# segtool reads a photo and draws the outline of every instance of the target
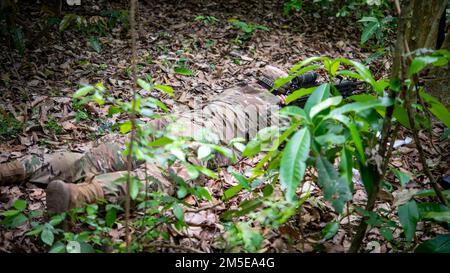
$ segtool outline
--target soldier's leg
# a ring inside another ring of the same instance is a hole
[[[83,155],[79,153],[63,152],[57,152],[57,153],[42,155],[29,155],[24,157],[19,160],[15,160],[11,162],[0,164],[0,185],[8,185],[16,183],[20,183],[26,180],[36,183],[46,184],[55,179],[61,179],[71,181],[71,178],[74,174],[72,167]]]
[[[72,184],[59,180],[52,181],[48,186],[46,191],[47,209],[50,212],[63,212],[76,207],[80,207],[94,202],[99,199],[105,199],[112,203],[119,203],[123,201],[127,192],[126,183],[127,171],[117,171],[119,172],[106,173],[94,176],[91,175],[87,177],[85,182],[82,183]],[[175,192],[171,182],[156,165],[147,165],[147,174],[150,178],[151,182],[157,182],[159,189],[171,195]]]

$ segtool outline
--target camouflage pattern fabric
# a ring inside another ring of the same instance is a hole
[[[41,156],[37,155],[31,155],[24,158],[21,161],[25,169],[26,179],[34,183],[48,184],[52,181],[57,179],[65,181],[69,183],[74,183],[82,181],[89,175],[96,175],[126,170],[126,158],[122,155],[122,151],[121,147],[112,143],[104,143],[94,148],[85,154],[69,152],[58,152]]]
[[[169,126],[176,128],[177,135],[193,137],[202,130],[208,130],[218,136],[218,142],[223,145],[227,145],[233,138],[240,137],[248,140],[254,137],[259,130],[269,126],[279,126],[282,122],[276,114],[278,108],[279,98],[274,95],[256,83],[251,83],[244,86],[231,88],[224,91],[218,97],[203,105],[190,111],[175,114],[177,120]],[[106,196],[118,199],[125,194],[125,183],[117,181],[126,174],[127,165],[126,159],[123,155],[121,145],[113,143],[103,143],[84,154],[67,152],[59,152],[45,156],[31,155],[26,157],[21,160],[26,172],[26,179],[34,183],[47,184],[54,180],[60,180],[70,183],[82,182],[87,180],[99,183],[102,187]],[[173,184],[167,176],[156,166],[147,164],[148,175],[159,182],[160,188],[169,194],[173,193]],[[179,164],[172,167],[171,171],[184,179],[188,179],[187,170]],[[229,160],[222,156],[215,158],[214,165],[229,165]],[[159,129],[167,124],[167,119],[151,122]],[[135,168],[137,163],[133,162]]]

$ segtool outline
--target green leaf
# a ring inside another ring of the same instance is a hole
[[[157,139],[147,144],[148,147],[163,146],[169,144],[173,142],[173,140],[165,136],[162,137]]]
[[[27,205],[25,200],[18,199],[14,202],[13,207],[20,211],[22,211],[26,208],[26,204]]]
[[[212,198],[208,190],[204,187],[198,187],[196,190],[198,196],[201,197],[206,200],[211,201],[212,201]]]
[[[308,157],[310,149],[311,140],[311,136],[309,131],[307,128],[303,128],[295,133],[289,141],[284,149],[280,164],[280,180],[282,187],[286,190],[285,195],[286,199],[290,202],[294,202],[297,187],[303,179],[306,167],[306,163],[305,162]]]
[[[186,167],[187,172],[190,178],[194,180],[195,179],[197,179],[200,174],[200,173],[195,166],[191,165],[192,164],[187,164]]]
[[[143,89],[147,91],[150,91],[151,89],[151,84],[146,81],[141,79],[137,79],[137,81],[136,81],[139,86]]]
[[[132,122],[128,120],[128,121],[125,122],[119,125],[121,126],[119,127],[122,134],[125,134],[129,132],[130,130],[131,132],[132,126]]]
[[[411,128],[408,117],[406,109],[398,103],[395,104],[393,115],[397,120],[400,124],[409,129]]]
[[[443,234],[445,235],[440,235],[432,239],[426,241],[421,244],[416,248],[414,252],[417,253],[450,253],[450,234]]]
[[[330,84],[323,84],[319,86],[318,86],[310,96],[305,104],[304,109],[306,113],[310,115],[310,112],[313,107],[314,106],[318,104],[322,101],[326,99],[330,96]]]
[[[253,140],[249,141],[245,147],[244,151],[242,152],[242,156],[247,157],[251,157],[255,155],[261,151],[261,141],[257,139],[251,139]]]
[[[414,58],[408,70],[408,76],[410,77],[415,74],[419,73],[421,71],[427,66],[439,60],[439,58],[438,57],[430,56],[420,56],[415,58]]]
[[[336,105],[340,104],[342,100],[342,96],[335,96],[337,97],[332,97],[324,100],[317,104],[312,107],[310,112],[309,114],[311,119],[313,119],[315,115],[316,115],[322,111]]]
[[[178,204],[174,203],[173,206],[173,212],[175,216],[178,220],[184,220],[184,212],[182,208]]]
[[[198,150],[197,153],[197,157],[202,160],[203,160],[209,156],[212,152],[212,148],[206,145],[201,145]]]
[[[450,210],[448,211],[436,211],[428,212],[423,215],[423,219],[433,220],[433,221],[446,223],[450,223]]]
[[[377,18],[373,17],[364,17],[361,19],[357,21],[360,22],[379,22],[379,20]]]
[[[80,88],[74,93],[72,97],[74,98],[78,98],[86,96],[86,95],[96,89],[94,87],[90,85],[87,85]]]
[[[240,183],[239,185],[233,186],[226,190],[225,190],[222,198],[223,200],[227,200],[231,198],[241,191],[243,187]]]
[[[407,203],[400,206],[399,206],[398,210],[398,214],[400,222],[403,227],[405,233],[406,239],[406,240],[411,241],[413,238],[416,230],[416,226],[419,219],[419,214],[417,205],[415,201],[413,200],[412,200]]]
[[[376,22],[372,22],[368,23],[366,27],[365,27],[361,36],[361,42],[362,44],[366,43],[375,32],[379,29],[380,25],[378,21],[378,19]]]
[[[163,92],[173,97],[174,95],[174,91],[172,87],[166,85],[156,84],[158,85],[154,85],[154,88]]]
[[[388,241],[392,241],[394,238],[394,237],[391,230],[390,229],[386,227],[382,227],[380,230],[380,234]]]
[[[16,228],[20,226],[25,223],[28,219],[24,214],[20,213],[12,219],[11,224],[9,226],[12,228]]]
[[[97,37],[93,36],[92,35],[89,39],[89,45],[98,53],[100,53],[102,49],[101,44]]]
[[[322,231],[322,235],[325,237],[322,239],[327,240],[328,240],[334,237],[336,234],[339,228],[339,223],[335,222],[330,222],[329,224],[328,222]]]
[[[320,184],[324,190],[324,196],[326,200],[330,201],[338,214],[342,213],[345,202],[351,200],[352,196],[348,183],[344,179],[340,178],[338,173],[330,162],[326,159],[321,156],[319,156],[316,161],[316,166],[318,173],[318,179]]]
[[[341,158],[339,163],[339,167],[341,172],[342,177],[346,180],[351,190],[353,187],[353,183],[352,179],[353,175],[353,167],[352,154],[350,150],[346,147],[343,147],[341,154]]]
[[[411,177],[407,174],[397,169],[392,169],[394,174],[399,180],[402,187],[403,187],[410,181]]]
[[[141,184],[138,178],[133,176],[130,180],[130,197],[133,201],[134,200],[137,198],[140,188]]]
[[[178,74],[188,76],[192,76],[193,74],[192,70],[189,69],[184,67],[176,67],[174,70],[176,74]]]
[[[251,190],[251,187],[250,187],[248,179],[244,176],[238,173],[234,172],[232,172],[232,174],[234,177],[240,184],[241,185],[246,189],[249,190]]]
[[[419,93],[422,98],[431,106],[428,108],[432,114],[435,116],[441,121],[448,127],[450,128],[450,113],[447,109],[439,100],[422,90]]]
[[[196,166],[196,167],[199,171],[205,175],[214,179],[218,179],[218,178],[217,174],[209,169],[202,166]]]
[[[358,130],[354,122],[351,122],[347,125],[350,131],[351,136],[359,155],[362,162],[365,163],[365,155],[363,146],[361,138]]]
[[[287,107],[282,108],[279,113],[284,116],[291,116],[295,117],[299,119],[303,119],[307,120],[308,118],[304,110],[301,108],[297,106],[285,106]]]
[[[346,104],[343,106],[335,109],[330,112],[325,119],[328,118],[333,118],[333,116],[342,115],[349,112],[356,112],[356,113],[369,109],[373,109],[377,107],[386,107],[391,105],[392,104],[392,100],[391,99],[383,98],[384,99],[379,99],[361,102],[357,102]]]
[[[54,236],[53,231],[46,227],[43,228],[45,229],[43,229],[40,237],[42,241],[46,244],[50,246],[52,245],[54,240]]]
[[[10,217],[12,217],[19,214],[21,212],[18,210],[7,210],[9,211],[2,212],[1,215],[2,215],[9,218]]]
[[[115,223],[117,216],[117,212],[116,208],[112,207],[107,210],[107,212],[105,218],[105,222],[106,226],[111,227]]]
[[[59,241],[55,243],[49,251],[49,253],[65,253],[66,251],[66,245],[60,241]]]

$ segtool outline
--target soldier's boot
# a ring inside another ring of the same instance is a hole
[[[14,184],[22,182],[26,177],[26,172],[25,168],[21,162],[17,160],[11,162],[0,164],[0,186],[2,186]]]
[[[61,180],[55,180],[50,182],[46,190],[46,196],[47,208],[48,212],[52,212],[61,213],[77,207],[81,207],[87,204],[95,203],[97,199],[104,199],[104,193],[101,185],[97,182],[93,181],[81,183],[77,184],[67,183]]]

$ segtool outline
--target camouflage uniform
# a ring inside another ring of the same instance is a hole
[[[84,182],[87,186],[75,197],[82,200],[78,203],[94,202],[96,198],[110,197],[116,199],[125,193],[124,183],[116,183],[116,180],[126,174],[127,160],[122,154],[122,146],[114,143],[103,143],[84,154],[68,152],[58,152],[44,156],[30,155],[16,162],[8,163],[23,169],[22,173],[13,168],[6,168],[0,169],[0,185],[17,180],[27,180],[34,183],[48,184],[54,181],[62,181],[68,183]],[[254,137],[259,130],[269,126],[279,125],[280,121],[275,113],[279,106],[280,99],[254,81],[245,85],[231,88],[224,91],[214,99],[196,109],[175,114],[177,120],[170,124],[180,136],[193,136],[201,130],[209,130],[217,136],[220,144],[227,145],[233,138],[240,137],[248,140]],[[152,176],[164,185],[171,184],[169,180],[157,166],[147,164],[148,175]],[[286,74],[270,66],[264,73],[267,78],[275,79]],[[180,165],[176,165],[172,169],[180,178],[189,179],[186,170]],[[229,161],[223,157],[217,157],[215,163],[217,165],[228,165]],[[155,121],[156,127],[166,126],[167,120]],[[70,189],[74,190],[76,186],[72,185]],[[134,167],[138,164],[134,163]]]

